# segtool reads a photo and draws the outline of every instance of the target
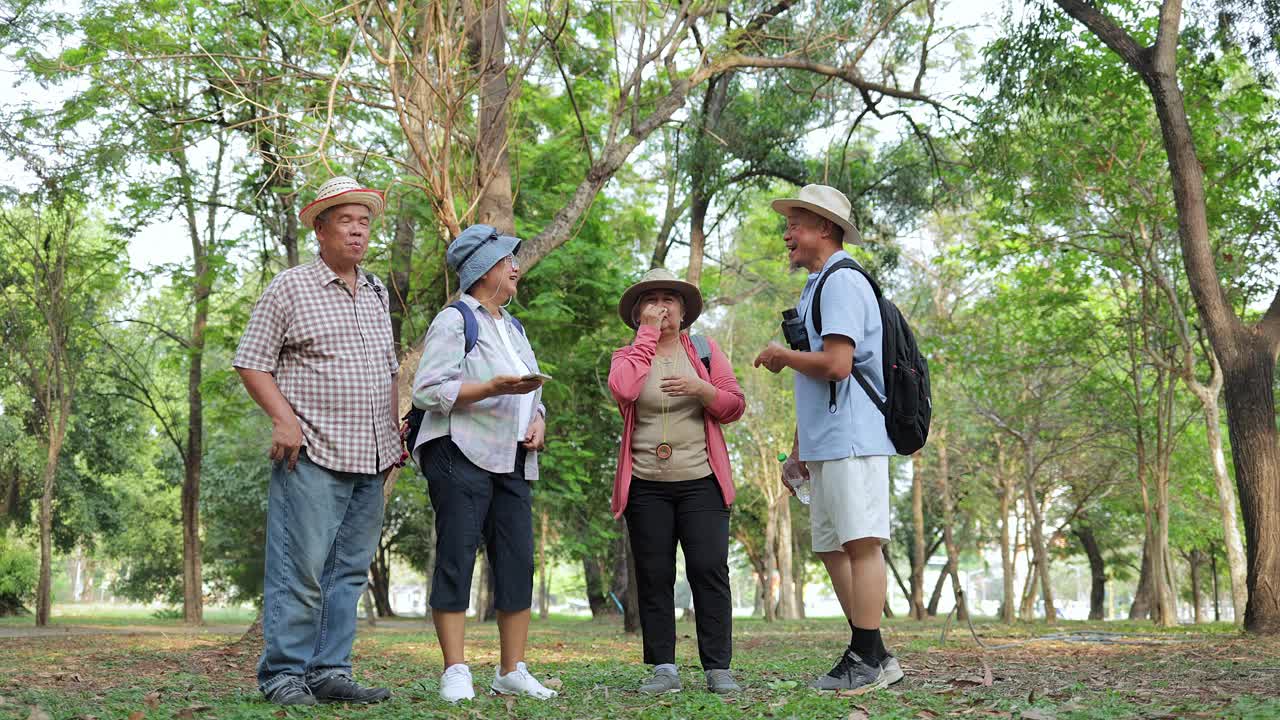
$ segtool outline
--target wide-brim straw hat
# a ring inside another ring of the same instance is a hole
[[[304,226],[314,229],[315,218],[324,211],[332,207],[345,204],[362,204],[369,208],[372,218],[380,215],[386,206],[382,191],[364,187],[351,177],[337,176],[325,182],[319,189],[315,200],[303,208],[298,215]]]
[[[629,287],[622,295],[618,307],[618,312],[624,322],[633,329],[638,328],[638,320],[634,315],[635,308],[640,299],[646,292],[665,289],[675,291],[682,297],[684,308],[684,316],[681,329],[687,329],[699,316],[703,307],[702,296],[697,286],[679,279],[665,268],[659,267],[650,270],[636,283]]]
[[[795,198],[775,199],[771,204],[772,209],[786,217],[792,209],[803,209],[814,213],[835,223],[843,229],[843,243],[861,244],[862,240],[860,233],[850,220],[851,204],[846,195],[833,187],[816,184],[811,184],[803,187]]]

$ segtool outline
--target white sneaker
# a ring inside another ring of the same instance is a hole
[[[500,694],[527,695],[539,699],[549,699],[557,696],[557,692],[545,687],[529,672],[524,662],[518,662],[515,670],[505,675],[501,675],[501,667],[495,668],[495,676],[491,686],[492,691]]]
[[[440,696],[447,702],[454,703],[464,700],[469,700],[475,697],[472,675],[469,668],[466,664],[458,663],[447,668],[440,678]]]

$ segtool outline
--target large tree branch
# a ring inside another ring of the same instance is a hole
[[[1056,4],[1072,17],[1081,23],[1136,71],[1145,74],[1149,68],[1144,49],[1122,28],[1093,5],[1081,0],[1055,0]]]
[[[777,57],[752,56],[732,53],[716,61],[714,65],[718,72],[741,68],[774,69],[790,69],[804,71],[839,80],[855,88],[903,100],[918,102],[932,106],[940,111],[951,112],[948,107],[925,94],[867,80],[855,67],[839,67],[802,57],[791,56]]]

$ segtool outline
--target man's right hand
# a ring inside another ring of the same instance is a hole
[[[291,416],[288,420],[273,423],[272,443],[270,455],[272,461],[287,460],[289,471],[295,470],[297,461],[303,441],[300,423],[295,416]]]
[[[793,497],[797,494],[793,485],[799,485],[801,480],[807,481],[810,477],[806,463],[795,458],[794,453],[782,463],[781,479],[784,486]]]
[[[521,395],[533,392],[542,385],[542,379],[536,377],[527,380],[515,375],[498,375],[488,381],[489,396],[504,395]]]

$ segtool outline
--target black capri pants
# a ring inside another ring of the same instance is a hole
[[[531,608],[534,570],[531,484],[524,478],[525,448],[518,448],[513,473],[494,473],[480,468],[467,459],[448,436],[429,441],[420,452],[423,471],[427,479],[430,500],[435,513],[436,535],[436,557],[429,603],[431,608],[447,612],[464,611],[468,608],[475,557],[483,540],[492,573],[496,609],[503,612],[517,612]]]

